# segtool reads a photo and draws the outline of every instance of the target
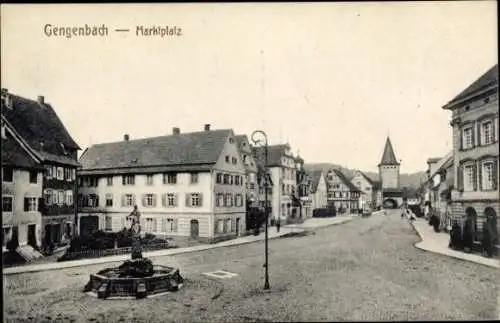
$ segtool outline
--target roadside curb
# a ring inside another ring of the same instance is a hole
[[[492,268],[500,269],[500,261],[497,259],[496,263],[490,262],[489,259],[496,259],[494,258],[490,258],[484,259],[488,261],[478,261],[474,259],[471,259],[468,257],[476,255],[462,254],[455,254],[461,251],[449,250],[438,250],[438,248],[429,247],[424,244],[426,244],[423,238],[421,233],[419,231],[415,226],[413,222],[410,223],[413,229],[419,237],[421,241],[414,243],[414,247],[420,250],[437,254],[468,262],[474,263]]]
[[[332,226],[343,224],[349,222],[350,222],[356,218],[358,218],[353,216],[353,217],[346,218],[341,221],[336,222],[323,225],[314,227],[315,226],[308,226],[300,227],[301,226],[294,227],[286,226],[284,227],[288,229],[299,230],[315,230],[325,228]]]
[[[94,258],[82,260],[75,260],[75,263],[65,262],[59,262],[48,264],[44,267],[37,267],[33,264],[33,268],[29,268],[30,265],[25,266],[13,267],[3,269],[3,276],[27,273],[32,273],[53,270],[60,270],[70,268],[90,266],[109,263],[121,262],[130,259],[130,254],[120,255],[98,258]],[[245,241],[241,241],[237,243],[225,243],[204,245],[193,247],[173,249],[169,253],[162,250],[164,254],[157,251],[143,252],[145,258],[150,258],[170,256],[196,252],[225,247],[225,248],[248,244],[263,241],[266,239],[260,239]],[[268,240],[276,239],[291,232],[284,233],[270,237],[268,237]],[[295,232],[301,232],[306,230],[299,228],[290,228]],[[92,262],[87,262],[84,260],[92,260]],[[264,235],[264,231],[260,234]]]

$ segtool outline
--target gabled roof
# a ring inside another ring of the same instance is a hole
[[[58,153],[61,142],[66,148],[77,149],[81,149],[70,135],[64,125],[51,105],[47,103],[43,103],[25,98],[9,93],[12,108],[6,107],[2,99],[1,112],[9,122],[25,141],[29,144],[32,149],[36,150],[40,150],[40,142],[44,141],[44,149],[53,153]]]
[[[436,167],[434,172],[430,174],[429,179],[432,179],[432,177],[448,167],[450,163],[453,163],[453,150],[451,150],[442,158],[437,162]]]
[[[288,144],[281,144],[279,145],[268,145],[268,166],[270,167],[277,166],[281,166],[281,158],[286,155],[285,152],[291,148]],[[265,147],[261,146],[256,147],[252,147],[252,151],[255,159],[259,164],[264,164],[264,151]]]
[[[353,192],[361,192],[343,173],[343,172],[337,169],[332,169],[332,170],[343,183],[347,186],[348,186],[349,190]]]
[[[176,168],[189,166],[195,170],[203,166],[207,166],[215,165],[224,148],[225,144],[229,137],[234,135],[231,129],[224,130],[214,130],[188,133],[116,142],[99,144],[89,147],[86,151],[80,158],[83,170],[96,170],[150,167],[166,166],[171,167],[174,172]]]
[[[443,105],[443,109],[451,109],[459,103],[475,96],[489,90],[493,89],[498,86],[498,64],[496,64],[488,70],[475,81],[453,99],[444,106]]]
[[[251,146],[247,136],[245,135],[235,135],[234,138],[237,144],[239,150],[247,155],[253,159],[252,152],[252,146]],[[253,164],[253,165],[247,162],[243,161],[244,163],[245,168],[247,172],[256,172],[257,170],[257,165]],[[243,147],[243,143],[247,143],[246,147]]]
[[[321,170],[315,170],[307,172],[309,177],[311,181],[310,184],[310,188],[311,192],[316,192],[317,190],[317,188],[322,176],[323,176],[323,171]]]
[[[429,158],[427,161],[427,164],[431,164],[436,163],[441,160],[442,157],[437,157],[433,158]]]
[[[395,154],[389,137],[387,137],[385,146],[381,161],[378,166],[383,165],[399,165],[399,164],[395,156]]]
[[[15,135],[13,136],[8,129],[8,125],[5,125],[6,129],[6,139],[2,138],[2,147],[1,151],[2,161],[2,166],[9,166],[14,168],[37,169],[44,169],[39,160],[25,148],[23,148],[23,144],[18,140]]]

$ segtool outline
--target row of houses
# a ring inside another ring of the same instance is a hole
[[[457,222],[463,227],[468,222],[473,231],[474,242],[480,243],[483,226],[488,225],[493,232],[494,236],[498,237],[499,228],[497,216],[500,210],[500,203],[498,187],[499,176],[498,172],[499,160],[498,135],[499,120],[498,97],[498,66],[496,64],[442,108],[452,112],[450,125],[453,129],[453,149],[447,153],[444,157],[428,159],[427,180],[423,183],[421,190],[423,205],[427,214],[433,212],[440,217],[442,228],[446,228]]]

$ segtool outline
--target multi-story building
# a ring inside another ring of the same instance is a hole
[[[362,193],[340,170],[336,169],[332,169],[327,172],[326,178],[327,186],[327,199],[329,205],[335,207],[337,211],[340,210],[344,210],[348,213],[355,212],[359,209],[359,199]]]
[[[304,168],[304,160],[299,156],[295,157],[296,173],[296,177],[297,189],[295,193],[294,199],[294,203],[299,205],[299,219],[303,220],[312,217],[313,207],[313,201],[311,193],[311,180],[308,174]]]
[[[76,195],[76,170],[78,166],[77,153],[80,148],[70,135],[63,124],[52,106],[45,101],[43,96],[39,96],[37,100],[32,100],[11,94],[4,89],[1,96],[7,98],[5,108],[2,105],[2,115],[10,128],[16,132],[26,145],[27,149],[37,158],[45,169],[43,175],[42,186],[44,198],[36,201],[38,209],[42,215],[41,230],[41,242],[42,248],[49,247],[55,247],[74,234],[75,222],[76,217],[74,196]]]
[[[443,109],[450,110],[452,114],[451,125],[453,129],[453,155],[454,183],[451,195],[452,219],[464,225],[467,221],[473,232],[474,241],[481,242],[482,227],[487,224],[493,231],[498,244],[499,223],[496,216],[500,210],[500,204],[498,186],[499,175],[498,170],[499,158],[498,135],[499,119],[498,96],[498,65],[496,64],[452,100],[442,107]]]
[[[297,205],[294,198],[297,186],[296,179],[296,170],[295,159],[291,151],[290,145],[285,144],[279,145],[268,145],[268,171],[270,180],[272,187],[268,193],[268,200],[270,204],[270,213],[269,220],[277,220],[279,217],[281,224],[298,217],[300,205]],[[253,153],[260,167],[264,165],[264,147],[253,147]],[[263,188],[259,194],[261,203],[264,201]]]
[[[363,172],[357,169],[351,181],[363,194],[361,194],[361,198],[360,209],[373,209],[380,205],[381,205],[380,198],[381,198],[380,183],[373,180]]]
[[[246,196],[247,201],[251,198],[257,201],[257,199],[259,192],[259,187],[257,179],[257,164],[253,156],[252,151],[252,147],[246,135],[236,135],[235,139],[241,153],[241,158],[245,167],[246,171],[246,187],[247,191]]]
[[[1,125],[2,147],[2,213],[3,235],[3,252],[7,251],[6,247],[9,241],[11,241],[12,248],[23,248],[28,245],[34,248],[41,246],[41,236],[42,218],[38,206],[39,201],[42,196],[42,187],[43,173],[44,169],[41,165],[40,160],[33,154],[24,141],[9,124],[4,118],[2,113]],[[2,104],[2,112],[5,107]]]
[[[326,208],[328,205],[328,201],[327,196],[328,198],[327,186],[323,170],[313,170],[308,173],[308,177],[310,182],[309,187],[311,199],[311,206],[312,210],[322,208]]]
[[[174,128],[171,135],[143,139],[131,140],[126,134],[123,141],[93,145],[84,152],[80,159],[83,168],[79,171],[79,220],[81,234],[87,234],[92,230],[118,231],[130,226],[128,216],[136,204],[141,214],[141,224],[143,231],[159,235],[181,237],[210,243],[233,238],[245,231],[246,198],[246,178],[247,172],[233,130],[210,130],[210,125],[205,125],[204,130],[199,132],[181,133],[179,128]]]
[[[403,203],[402,191],[400,187],[400,165],[395,156],[393,147],[389,137],[387,137],[381,161],[378,166],[379,168],[379,176],[381,183],[383,206],[387,208],[395,208],[400,207]]]

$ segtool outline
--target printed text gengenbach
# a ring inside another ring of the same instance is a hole
[[[108,27],[104,24],[99,26],[95,25],[90,25],[86,24],[83,26],[74,26],[70,27],[68,26],[55,26],[51,24],[46,24],[44,27],[44,32],[47,37],[64,37],[68,38],[86,36],[108,36]]]

